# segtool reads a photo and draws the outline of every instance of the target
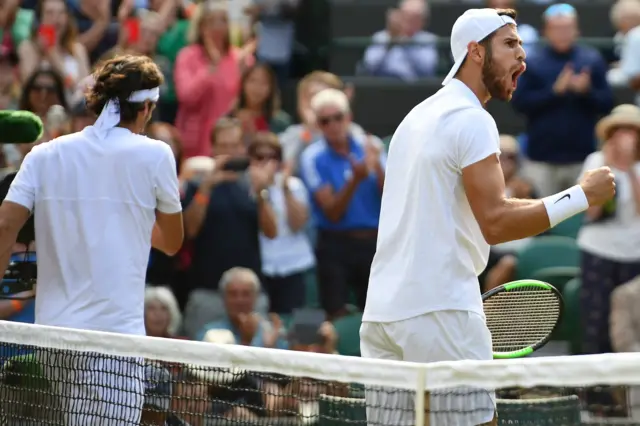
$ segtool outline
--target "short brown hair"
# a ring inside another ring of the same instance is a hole
[[[506,16],[512,18],[515,22],[517,18],[517,12],[513,9],[502,9],[498,8],[496,9],[495,9],[499,16]],[[489,45],[491,41],[499,29],[497,29],[491,33],[481,41],[480,40],[480,44],[484,45],[485,47]]]
[[[277,135],[271,132],[258,132],[252,139],[248,147],[247,151],[249,156],[254,157],[257,153],[260,148],[265,147],[274,151],[276,157],[279,161],[282,160],[282,147],[280,143]]]
[[[99,115],[107,102],[112,99],[118,100],[121,121],[128,122],[135,120],[138,113],[144,109],[145,102],[131,102],[127,100],[135,91],[152,89],[161,85],[164,81],[163,74],[155,63],[150,58],[143,56],[124,55],[108,60],[100,65],[94,73],[95,84],[91,87],[86,95],[87,108],[97,115]]]
[[[332,73],[325,71],[313,71],[301,79],[298,84],[297,89],[298,95],[308,88],[308,86],[314,83],[320,83],[327,86],[329,88],[340,90],[344,90],[344,84],[342,80],[336,75]]]
[[[238,119],[230,117],[223,117],[217,121],[210,134],[210,139],[211,145],[215,144],[218,134],[222,131],[227,129],[236,128],[242,129],[242,124]]]

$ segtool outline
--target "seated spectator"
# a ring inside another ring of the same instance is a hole
[[[301,123],[289,126],[279,137],[283,150],[283,157],[286,167],[291,169],[292,174],[298,175],[298,168],[299,158],[305,148],[322,137],[322,133],[318,127],[315,115],[311,109],[310,104],[311,98],[321,91],[330,88],[338,90],[344,90],[349,99],[353,94],[352,87],[346,87],[340,78],[334,74],[324,71],[314,71],[299,81],[297,89],[297,111]],[[357,139],[366,139],[366,133],[358,124],[351,122],[349,132]]]
[[[17,110],[20,91],[19,81],[15,70],[18,60],[16,53],[4,44],[0,44],[0,110]]]
[[[230,45],[227,7],[225,1],[215,0],[206,0],[198,5],[192,18],[189,33],[190,45],[181,50],[177,58],[174,73],[175,87],[179,104],[176,119],[176,125],[183,138],[185,159],[193,156],[210,154],[210,136],[216,122],[230,111],[240,92],[240,83],[242,71],[253,59],[253,52],[250,48],[239,50]]]
[[[90,73],[90,64],[86,49],[77,39],[77,28],[73,16],[70,15],[68,7],[64,0],[41,0],[36,9],[36,16],[40,26],[35,28],[30,39],[22,42],[18,48],[20,74],[21,80],[26,81],[43,63],[62,76],[65,86],[68,100],[73,102],[82,98],[82,94],[76,92],[77,84]]]
[[[268,320],[256,311],[256,303],[261,291],[261,285],[258,277],[251,269],[238,267],[227,270],[219,282],[219,290],[223,301],[225,314],[223,319],[206,324],[198,334],[198,340],[205,340],[206,334],[211,330],[228,330],[232,332],[237,344],[248,346],[287,349],[287,341],[283,338],[284,332],[281,321],[277,315],[272,313]]]
[[[309,217],[309,203],[308,194],[301,180],[290,175],[288,170],[282,168],[282,150],[276,135],[269,133],[258,133],[248,149],[251,162],[277,161],[279,170],[275,177],[274,182],[269,188],[269,196],[277,219],[277,237],[269,238],[260,233],[260,243],[262,259],[263,283],[270,301],[270,311],[279,314],[290,314],[294,309],[304,307],[306,298],[305,273],[315,265],[313,250],[304,229]]]
[[[640,304],[640,275],[631,280],[618,286],[613,291],[611,295],[611,301],[609,321],[609,326],[612,349],[616,352],[640,352],[640,312],[637,308]]]
[[[23,85],[23,89],[19,104],[17,109],[33,112],[41,118],[46,128],[47,120],[47,114],[50,108],[54,105],[61,105],[66,110],[68,110],[68,105],[64,91],[64,83],[61,75],[52,70],[38,69],[31,75]],[[44,135],[45,138],[49,136]]]
[[[179,309],[176,298],[168,287],[154,287],[148,286],[145,290],[145,325],[147,336],[173,338],[177,338],[182,324],[182,315]]]
[[[640,275],[640,179],[640,109],[632,105],[622,105],[615,108],[610,115],[602,119],[597,126],[598,137],[604,141],[602,149],[588,156],[582,169],[586,171],[603,166],[609,166],[615,175],[616,183],[616,196],[614,201],[601,207],[590,207],[586,214],[588,220],[580,230],[577,241],[582,253],[582,276],[581,307],[583,326],[583,351],[587,354],[607,353],[612,351],[609,333],[610,296],[614,289]]]
[[[397,78],[409,81],[435,75],[438,63],[437,36],[423,30],[428,14],[428,6],[425,0],[402,0],[399,9],[390,9],[387,14],[387,28],[373,35],[372,40],[373,44],[366,49],[363,66],[368,74],[376,76]]]
[[[254,0],[250,6],[244,10],[260,28],[257,44],[256,56],[261,61],[267,63],[275,72],[280,86],[284,85],[290,75],[290,62],[294,50],[295,34],[295,16],[300,0],[278,0],[274,1]]]
[[[517,261],[516,252],[529,242],[530,238],[523,239],[492,246],[487,266],[479,278],[484,292],[513,280],[515,276]],[[522,160],[517,140],[512,135],[500,135],[500,162],[505,179],[505,196],[523,199],[537,198],[532,185],[522,177],[520,167]]]
[[[357,139],[349,132],[351,119],[349,101],[343,92],[333,89],[327,89],[313,96],[311,106],[324,138],[310,145],[302,154],[300,165],[303,179],[312,196],[314,221],[318,228],[318,238],[316,250],[317,268],[321,305],[332,319],[346,314],[350,286],[354,290],[357,306],[363,310],[366,297],[370,267],[376,248],[377,233],[386,159],[381,142],[371,137]]]
[[[239,119],[243,125],[245,139],[248,144],[257,132],[268,132],[279,133],[285,130],[291,123],[291,117],[281,109],[280,100],[280,95],[275,74],[267,64],[255,64],[244,73],[241,83],[241,89],[238,104],[231,115]]]
[[[35,15],[34,11],[25,6],[20,0],[3,0],[0,9],[0,45],[10,51],[15,52],[20,44],[25,40],[30,38],[35,19]]]
[[[193,244],[189,278],[190,293],[185,312],[185,330],[191,338],[206,323],[218,318],[221,312],[213,310],[211,299],[217,299],[218,284],[224,272],[232,267],[241,266],[252,269],[256,274],[261,275],[261,261],[259,239],[260,231],[269,238],[274,238],[277,233],[276,217],[269,199],[268,187],[272,185],[277,165],[275,161],[250,165],[246,171],[225,170],[225,163],[231,159],[249,162],[241,138],[241,125],[236,119],[223,118],[212,132],[211,148],[216,162],[214,170],[197,182],[188,183],[183,202],[186,239]],[[266,311],[266,301],[261,307]]]
[[[637,308],[640,304],[640,275],[630,281],[620,285],[612,292],[611,301],[611,312],[609,318],[609,326],[612,349],[616,352],[640,352],[640,312]],[[631,411],[631,419],[635,420],[640,419],[640,387],[636,386],[632,386],[628,388],[628,405]]]
[[[619,87],[628,87],[636,93],[636,104],[640,106],[640,4],[635,1],[617,1],[613,6],[611,10],[611,22],[618,31],[618,38],[621,42],[620,59],[619,63],[610,69],[607,75],[608,82],[613,85]]]
[[[166,420],[166,426],[204,426],[210,423],[205,423],[211,409],[211,401],[208,394],[209,390],[207,384],[202,382],[190,368],[184,368],[180,374],[174,378],[173,395],[171,402],[171,411]]]

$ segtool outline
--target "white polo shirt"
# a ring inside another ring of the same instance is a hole
[[[363,321],[386,322],[397,321],[440,310],[467,310],[483,315],[481,295],[477,277],[487,266],[489,247],[472,212],[463,187],[462,172],[464,168],[499,152],[499,134],[494,120],[470,89],[456,78],[435,94],[415,107],[400,124],[392,138],[387,163],[378,234],[377,249],[372,265]]]
[[[40,324],[143,335],[144,331],[144,286],[156,209],[172,215],[181,211],[176,165],[171,148],[166,144],[117,127],[110,130],[105,140],[97,140],[90,125],[84,130],[35,147],[26,157],[10,188],[6,200],[19,204],[33,211],[38,255],[38,281],[35,311],[36,323]]]

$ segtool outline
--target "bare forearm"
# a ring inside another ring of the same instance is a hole
[[[484,236],[488,243],[493,245],[501,243],[525,238],[537,235],[544,232],[550,228],[550,221],[545,206],[541,200],[528,200],[511,198],[513,199],[505,199],[502,206],[492,213],[492,217],[488,218],[488,226],[483,229]]]
[[[303,228],[308,219],[308,212],[307,208],[303,204],[296,200],[292,193],[285,187],[285,198],[287,215],[288,225],[294,233]]]
[[[99,44],[108,28],[109,24],[108,20],[101,20],[99,21],[94,21],[92,25],[86,32],[82,33],[79,37],[79,42],[83,44],[88,52],[92,52],[97,46]]]
[[[352,178],[347,181],[345,186],[336,194],[335,194],[333,199],[329,206],[324,209],[325,214],[330,221],[337,222],[342,218],[346,211],[359,183]]]
[[[381,164],[378,164],[375,171],[376,175],[377,183],[379,190],[382,192],[384,185],[385,176],[385,172]]]
[[[262,233],[268,238],[272,239],[277,236],[277,226],[275,214],[270,204],[262,200],[258,200],[258,212],[259,226]]]
[[[630,172],[629,170],[629,179],[631,183],[636,209],[636,213],[640,215],[640,182],[637,175],[636,174],[632,169]]]
[[[201,229],[206,216],[208,205],[202,202],[199,202],[194,196],[194,199],[187,207],[184,212],[185,231],[189,238],[193,238],[197,236]],[[204,192],[198,191],[203,194],[203,197],[209,197],[204,194],[211,191]]]

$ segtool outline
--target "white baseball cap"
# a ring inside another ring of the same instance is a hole
[[[463,13],[455,22],[452,28],[450,42],[452,55],[455,61],[453,66],[448,74],[443,81],[442,85],[449,83],[457,73],[467,54],[468,44],[471,42],[479,42],[498,29],[508,24],[518,25],[511,17],[498,15],[497,9],[487,8],[481,9],[470,9]]]

